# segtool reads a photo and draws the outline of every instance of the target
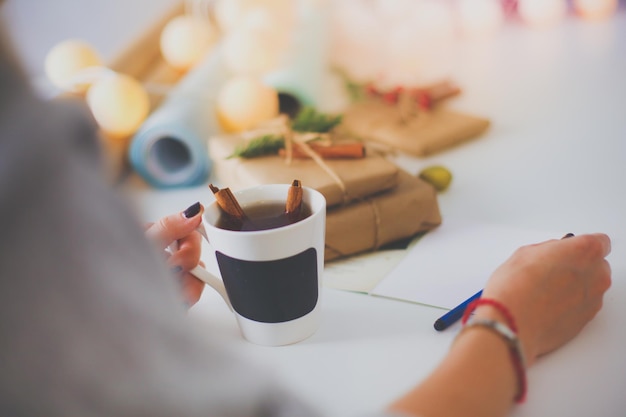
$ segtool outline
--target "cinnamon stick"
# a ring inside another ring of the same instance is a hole
[[[285,213],[291,217],[296,217],[299,215],[301,208],[303,194],[303,190],[301,186],[301,182],[296,179],[292,183],[288,191],[287,199],[285,209]]]
[[[243,221],[246,217],[245,213],[239,204],[234,195],[229,188],[220,189],[212,184],[209,184],[209,187],[213,193],[220,208],[234,220]]]
[[[363,158],[365,155],[365,146],[359,142],[353,142],[349,143],[328,145],[321,145],[312,143],[308,143],[308,146],[313,150],[321,157],[325,159],[338,159],[342,158],[351,159]],[[292,147],[292,158],[309,158],[310,156],[303,151],[297,146]],[[285,149],[279,149],[279,155],[284,157],[287,154]]]

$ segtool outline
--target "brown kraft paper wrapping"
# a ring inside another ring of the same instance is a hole
[[[341,159],[325,160],[325,162],[341,180],[341,185],[312,159],[294,159],[288,164],[282,156],[266,156],[246,159],[240,158],[226,159],[235,149],[237,139],[230,136],[219,136],[209,139],[209,154],[213,161],[213,174],[218,182],[235,190],[261,184],[276,183],[290,183],[295,179],[299,179],[303,185],[315,189],[324,195],[329,207],[346,203],[352,200],[362,198],[395,187],[398,183],[399,168],[381,155],[373,154],[357,159]]]
[[[476,137],[483,133],[490,125],[490,120],[450,110],[439,105],[427,112],[422,112],[403,120],[397,106],[390,105],[378,100],[369,100],[351,105],[344,113],[340,129],[361,139],[370,140],[381,143],[417,156],[426,156],[443,150]]]
[[[428,231],[438,226],[442,221],[439,209],[436,192],[431,185],[416,177],[404,171],[399,171],[399,185],[392,190],[375,195],[342,207],[331,208],[327,212],[325,261],[341,258],[359,253],[378,249],[380,246],[413,236],[420,232]]]

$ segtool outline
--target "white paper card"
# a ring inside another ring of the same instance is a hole
[[[547,240],[562,237],[553,232],[539,231],[492,224],[466,224],[446,220],[441,226],[429,232],[417,242],[391,272],[372,290],[369,294],[404,300],[449,309],[453,308],[482,288],[493,271],[511,255],[518,247]]]
[[[345,259],[336,260],[327,264],[324,271],[324,285],[330,288],[365,293],[369,293],[398,263],[407,254],[406,250],[401,249],[399,250],[386,250],[373,252],[349,257]]]

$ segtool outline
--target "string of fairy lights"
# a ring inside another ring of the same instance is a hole
[[[233,73],[233,79],[227,81],[221,103],[225,118],[238,129],[244,129],[255,123],[274,116],[276,112],[276,96],[261,81],[263,75],[275,69],[284,62],[284,55],[298,26],[303,4],[327,9],[328,25],[320,28],[320,36],[331,33],[327,66],[341,69],[352,81],[367,83],[375,82],[379,85],[414,85],[437,76],[435,68],[429,68],[445,50],[451,39],[495,37],[505,25],[511,22],[535,30],[546,30],[571,16],[591,21],[609,20],[619,8],[619,0],[185,0],[185,14],[172,19],[161,32],[160,44],[163,60],[184,73],[199,63],[220,40],[224,61]],[[95,48],[80,40],[72,39],[61,42],[51,49],[45,61],[45,71],[51,83],[60,90],[83,94],[97,121],[105,131],[114,136],[127,136],[136,131],[149,113],[149,100],[145,85],[125,74],[119,74],[107,68]],[[247,102],[251,107],[246,110],[241,102]]]

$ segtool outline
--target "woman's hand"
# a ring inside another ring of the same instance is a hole
[[[589,234],[522,247],[494,272],[483,292],[483,297],[495,299],[507,306],[516,320],[528,365],[532,364],[537,357],[558,348],[577,335],[584,326],[594,317],[601,307],[604,294],[611,285],[611,269],[605,258],[611,251],[610,239],[605,234]],[[496,310],[489,306],[480,306],[476,312],[477,316],[503,319]]]
[[[195,203],[184,211],[161,218],[158,222],[149,225],[145,232],[147,237],[156,244],[159,249],[165,250],[173,243],[177,243],[178,249],[169,256],[167,263],[175,274],[179,277],[184,297],[190,306],[198,301],[204,288],[204,283],[188,272],[199,264],[203,265],[200,260],[202,236],[195,229],[200,225],[204,208],[200,203]]]
[[[577,335],[601,308],[603,296],[611,282],[609,265],[605,259],[610,251],[610,240],[605,234],[589,234],[527,246],[519,249],[494,272],[483,291],[483,298],[495,299],[506,306],[515,319],[527,365],[531,365],[537,357],[561,346]],[[464,333],[452,346],[451,350],[442,362],[425,381],[391,404],[390,410],[408,415],[441,416],[449,417],[474,415],[489,416],[503,416],[507,414],[514,398],[519,394],[519,374],[512,362],[509,346],[498,336],[481,328]],[[508,322],[499,310],[487,304],[478,306],[475,316]]]

